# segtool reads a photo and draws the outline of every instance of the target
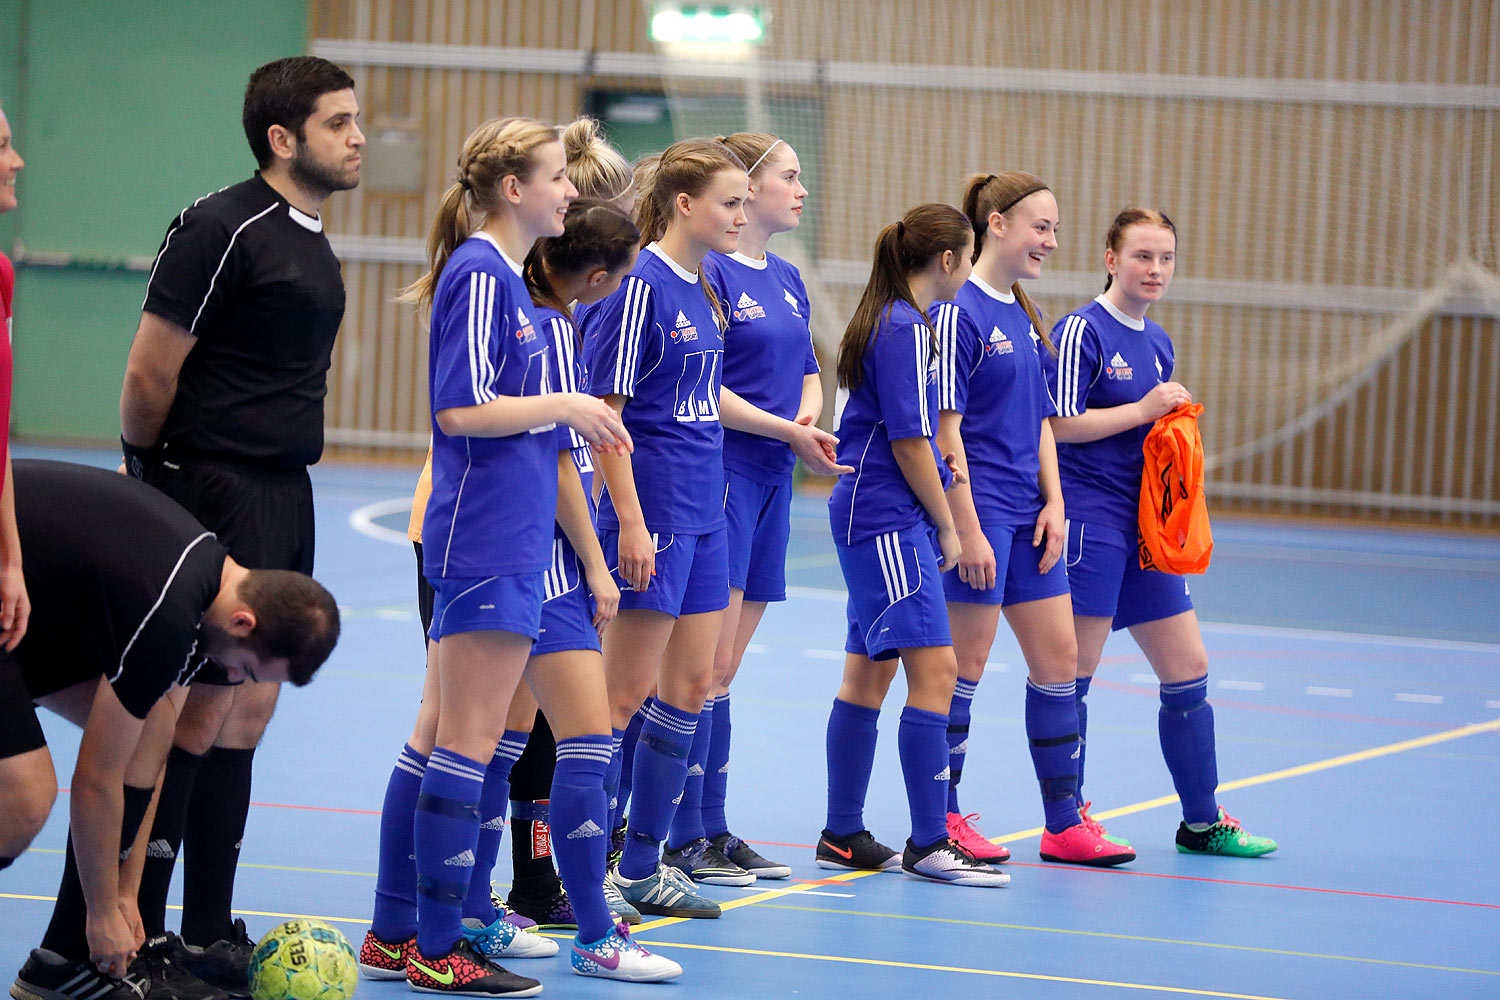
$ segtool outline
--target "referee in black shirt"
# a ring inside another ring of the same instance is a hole
[[[356,187],[363,143],[352,79],[338,66],[316,57],[293,57],[262,66],[250,76],[242,109],[245,132],[260,169],[252,178],[196,200],[172,220],[154,263],[138,328],[130,350],[121,401],[122,442],[127,470],[173,497],[217,535],[235,559],[247,567],[312,572],[314,551],[313,499],[307,467],[321,457],[327,369],[346,300],[339,263],[328,243],[319,209],[332,192]],[[233,883],[250,799],[252,757],[276,704],[278,684],[209,687],[205,671],[179,717],[148,846],[140,907],[148,935],[163,932],[167,891],[178,850],[184,854],[182,938],[225,960],[224,985],[242,984],[250,943],[242,922],[231,920]]]

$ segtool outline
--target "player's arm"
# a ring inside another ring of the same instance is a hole
[[[822,411],[823,401],[823,394],[821,386],[821,375],[817,372],[813,372],[804,376],[803,386],[796,419],[798,423],[810,423],[816,420]]]
[[[30,610],[30,604],[23,574],[21,549],[16,519],[13,475],[10,456],[7,447],[4,462],[4,484],[0,491],[0,646],[7,652],[12,651],[26,633]]]
[[[937,529],[941,553],[941,570],[945,572],[957,565],[960,553],[960,543],[938,470],[933,460],[931,440],[921,437],[895,439],[890,442],[894,458],[905,479]]]
[[[1049,420],[1042,420],[1039,441],[1039,483],[1044,499],[1044,506],[1037,519],[1032,546],[1046,545],[1038,566],[1040,572],[1048,573],[1061,556],[1065,538],[1065,509],[1059,474],[1055,439]]]
[[[197,338],[176,323],[150,312],[143,312],[129,352],[120,403],[122,439],[128,447],[146,451],[156,446],[168,413],[175,399],[180,371]]]
[[[966,452],[960,431],[963,414],[950,410],[940,410],[936,440],[939,451],[946,456],[953,455],[954,482],[945,495],[959,539],[962,551],[958,566],[960,579],[977,589],[991,589],[995,586],[996,570],[996,557],[982,529],[973,495],[968,469]]]
[[[136,718],[125,708],[106,679],[100,679],[85,726],[72,779],[70,801],[70,828],[80,880],[86,902],[86,933],[91,959],[105,973],[121,976],[135,954],[134,933],[119,906],[120,888],[119,876],[125,775],[144,728],[144,720]]]
[[[595,600],[595,613],[593,623],[596,629],[602,630],[618,613],[620,595],[604,557],[595,532],[588,499],[585,495],[580,476],[570,449],[558,451],[558,495],[556,521],[581,561],[587,585]]]
[[[790,420],[779,417],[753,404],[726,387],[720,387],[720,418],[725,427],[785,442],[807,465],[810,471],[820,475],[838,475],[854,471],[851,467],[839,465],[836,458],[837,437],[812,424],[812,416]]]
[[[1066,443],[1082,443],[1100,440],[1133,428],[1152,423],[1177,407],[1191,402],[1191,394],[1178,382],[1167,382],[1156,385],[1142,400],[1112,407],[1092,407],[1075,416],[1056,416],[1048,418],[1056,441]]]
[[[626,582],[636,591],[645,591],[654,573],[655,545],[645,523],[643,510],[633,475],[633,464],[629,453],[601,453],[595,455],[596,464],[607,488],[620,526],[618,544],[618,570]],[[604,396],[604,401],[618,414],[622,414],[629,397],[616,393]]]

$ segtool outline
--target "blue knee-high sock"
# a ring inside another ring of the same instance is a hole
[[[659,698],[652,704],[642,729],[634,760],[634,800],[629,827],[619,871],[626,878],[637,879],[653,874],[660,860],[660,844],[666,838],[678,803],[681,798],[699,713],[678,708]]]
[[[616,830],[625,820],[633,788],[634,774],[634,758],[639,741],[640,734],[650,708],[655,702],[655,698],[647,698],[641,707],[630,720],[624,732],[621,747],[621,773],[615,798],[616,802],[611,814],[611,828]]]
[[[381,815],[379,838],[379,859],[372,929],[378,938],[388,942],[403,941],[414,935],[417,926],[416,887],[417,878],[413,856],[413,837],[414,815],[428,758],[405,745],[397,759],[387,786]]]
[[[912,821],[912,843],[918,847],[925,847],[947,837],[945,801],[949,781],[948,748],[944,734],[948,723],[946,715],[907,706],[902,711],[898,733],[898,747]]]
[[[1212,707],[1206,701],[1208,682],[1206,676],[1196,680],[1160,686],[1159,735],[1163,754],[1182,804],[1184,821],[1188,823],[1214,823],[1217,819],[1216,789],[1218,782]]]
[[[977,689],[977,681],[969,681],[959,678],[956,683],[953,697],[951,701],[947,727],[950,777],[947,793],[947,813],[961,813],[957,791],[962,775],[967,753],[972,701]]]
[[[615,819],[620,799],[620,789],[623,766],[622,746],[626,731],[612,728],[612,754],[604,778],[604,789],[606,797],[606,820],[611,831],[616,828]]]
[[[836,698],[830,714],[826,738],[826,751],[828,782],[826,827],[829,832],[840,838],[864,830],[863,810],[875,755],[879,709],[861,706]]]
[[[577,920],[579,938],[588,943],[604,937],[614,926],[602,890],[608,845],[608,811],[603,782],[612,754],[612,737],[600,734],[580,736],[558,742],[549,808],[553,835],[553,852]]]
[[[1078,760],[1081,756],[1075,682],[1040,684],[1027,680],[1025,697],[1025,723],[1031,755],[1043,802],[1046,828],[1056,834],[1079,822],[1076,797]]]
[[[727,793],[731,732],[730,695],[726,693],[712,699],[712,727],[703,788],[701,812],[705,836],[711,839],[729,832],[725,808]]]
[[[1088,713],[1086,700],[1094,675],[1088,676],[1079,676],[1076,680],[1076,708],[1078,719],[1079,744],[1077,766],[1077,783],[1075,796],[1079,807],[1084,804],[1083,791],[1086,756]]]
[[[462,906],[473,871],[480,819],[479,807],[487,765],[440,747],[433,750],[424,773],[414,819],[414,843],[417,875],[418,947],[423,955],[436,958],[448,953],[461,935]]]
[[[525,732],[506,730],[502,736],[487,768],[480,803],[480,827],[475,852],[476,861],[463,906],[463,917],[479,919],[486,926],[498,917],[492,902],[490,882],[503,835],[509,794],[509,777],[514,764],[524,751],[529,734]]]
[[[714,702],[710,699],[704,703],[697,724],[685,774],[682,798],[676,809],[667,841],[668,848],[676,849],[706,836],[702,812],[702,802],[711,741]]]

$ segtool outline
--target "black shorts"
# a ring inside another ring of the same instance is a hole
[[[421,542],[413,542],[416,560],[418,608],[422,626],[424,649],[427,641],[433,615],[435,596],[434,589],[424,574],[423,546]]]
[[[45,737],[25,682],[21,667],[10,655],[0,652],[0,760],[15,756],[46,746]]]

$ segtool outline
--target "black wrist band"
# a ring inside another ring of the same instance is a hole
[[[144,480],[146,468],[158,462],[161,457],[161,447],[157,445],[143,448],[131,444],[122,437],[121,442],[122,453],[126,470],[131,477],[140,480]]]

